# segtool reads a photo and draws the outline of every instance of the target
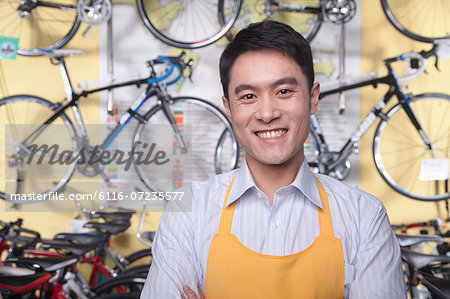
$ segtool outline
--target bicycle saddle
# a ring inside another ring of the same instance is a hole
[[[401,247],[405,247],[410,246],[417,245],[424,242],[434,242],[438,244],[443,244],[445,241],[442,237],[433,235],[414,235],[396,234],[397,239]]]
[[[34,289],[52,277],[49,273],[37,273],[35,274],[26,275],[20,276],[8,275],[6,276],[0,275],[0,288],[5,289],[16,294],[23,294],[28,292]]]
[[[48,240],[44,242],[40,245],[40,248],[47,249],[53,248],[54,249],[61,249],[69,251],[71,254],[78,257],[83,255],[88,252],[96,248],[102,243],[102,241],[97,239],[97,242],[95,243],[79,244],[75,244],[68,241],[62,240]]]
[[[30,269],[24,268],[15,267],[5,266],[0,266],[0,277],[5,276],[24,276],[31,275],[35,274],[35,271]]]
[[[102,218],[106,220],[115,221],[128,221],[135,212],[133,211],[119,211],[117,212],[94,212],[96,213],[90,215],[91,218]]]
[[[128,221],[114,221],[112,222],[103,223],[95,222],[89,222],[83,225],[83,227],[88,228],[93,228],[105,231],[110,234],[118,234],[123,232],[130,226],[130,222]]]
[[[57,270],[73,264],[77,262],[77,258],[73,256],[66,256],[62,257],[45,257],[41,258],[37,257],[30,258],[22,257],[11,257],[6,259],[4,263],[15,263],[21,265],[27,265],[35,267],[36,264],[45,271],[48,272],[56,271]]]
[[[450,256],[440,255],[433,255],[420,253],[416,252],[406,249],[402,248],[401,251],[402,259],[408,263],[409,264],[419,269],[431,264],[435,262],[448,263],[450,263]]]
[[[64,240],[79,244],[87,244],[101,242],[106,240],[106,239],[102,234],[96,233],[60,233],[54,236],[54,240]]]
[[[434,296],[432,297],[435,298],[450,299],[450,280],[437,277],[431,275],[422,271],[419,271],[418,276],[420,280]]]

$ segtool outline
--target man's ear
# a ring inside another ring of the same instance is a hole
[[[230,122],[232,122],[231,113],[230,103],[229,103],[228,99],[224,96],[222,96],[222,100],[225,110],[227,116]]]
[[[311,89],[310,100],[310,114],[314,114],[317,111],[318,107],[319,98],[320,92],[320,84],[317,82],[315,82],[312,87]]]

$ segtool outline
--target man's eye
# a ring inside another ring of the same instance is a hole
[[[247,94],[241,97],[243,99],[249,100],[254,99],[254,95],[250,94]]]
[[[291,91],[287,89],[286,89],[282,89],[278,92],[281,94],[287,94]]]

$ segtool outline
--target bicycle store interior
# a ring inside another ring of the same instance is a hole
[[[410,51],[429,51],[434,44],[416,41],[402,34],[387,20],[379,1],[356,0],[356,13],[345,26],[345,73],[349,76],[357,76],[374,71],[383,76],[387,72],[382,60]],[[167,56],[179,55],[182,50],[168,45],[159,40],[146,29],[138,15],[135,2],[130,0],[112,0],[112,43],[114,83],[145,77],[149,71],[145,62],[160,55]],[[449,213],[446,201],[432,202],[414,200],[397,192],[387,185],[376,169],[372,151],[372,143],[376,125],[372,125],[359,142],[359,152],[351,157],[352,170],[344,182],[368,192],[380,199],[386,207],[391,224],[401,224],[448,218]],[[64,86],[59,67],[50,63],[48,55],[34,56],[17,55],[16,59],[0,59],[0,98],[21,94],[35,95],[54,102],[64,99]],[[79,30],[63,49],[83,50],[83,54],[66,57],[66,63],[74,89],[79,89],[80,83],[90,87],[108,80],[108,30],[107,23],[92,27],[85,37],[82,33],[88,28],[83,22]],[[381,85],[377,88],[367,87],[346,93],[346,110],[340,115],[337,95],[325,98],[319,102],[319,119],[332,147],[341,147],[359,123],[386,92],[386,86]],[[219,78],[218,59],[228,40],[223,38],[215,43],[202,48],[184,50],[193,61],[191,80],[184,80],[168,89],[171,95],[193,96],[206,99],[222,109],[222,91]],[[72,201],[70,209],[53,211],[48,205],[41,208],[40,204],[13,205],[0,200],[0,221],[6,222],[24,218],[24,226],[37,230],[45,237],[50,238],[55,234],[78,229],[83,220]],[[107,112],[108,96],[106,91],[80,99],[80,108],[84,123],[112,125],[143,89],[134,86],[115,89],[113,93],[114,116]],[[336,79],[339,74],[339,52],[340,26],[325,21],[311,44],[315,61],[316,79],[322,84]],[[436,69],[433,57],[428,60],[427,71],[407,84],[414,95],[429,92],[449,94],[450,60],[441,58]],[[138,242],[135,236],[139,222],[138,212],[131,217],[131,226],[125,233],[113,236],[112,241],[122,254],[127,254],[146,247]],[[103,192],[120,192],[125,186],[145,190],[136,173],[126,176],[122,170],[106,168],[106,175],[124,175],[125,179],[114,186],[98,183],[103,179],[98,176],[89,178],[89,182],[99,186]],[[161,207],[154,208],[150,207],[145,218],[143,231],[156,231],[161,215]],[[128,146],[137,124],[133,119],[127,127],[117,139]],[[3,153],[0,159],[1,175],[0,187],[5,191],[7,159]],[[83,180],[79,184],[68,182],[66,193],[71,188],[80,194],[96,192],[90,187],[83,191]],[[448,118],[442,125],[448,139]],[[109,210],[118,208],[120,203],[109,203]],[[243,1],[243,9],[253,5],[252,1]],[[447,164],[449,156],[449,144],[446,153]],[[140,211],[141,207],[135,204],[134,209]],[[4,32],[0,27],[0,39]],[[80,222],[74,221],[76,217],[81,218]],[[6,26],[4,21],[0,21],[1,26]],[[445,20],[433,20],[437,23]]]

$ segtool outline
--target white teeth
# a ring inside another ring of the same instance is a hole
[[[286,133],[288,131],[284,129],[285,130],[277,130],[271,131],[259,132],[255,133],[261,138],[269,139],[270,138],[275,138],[280,136]]]

